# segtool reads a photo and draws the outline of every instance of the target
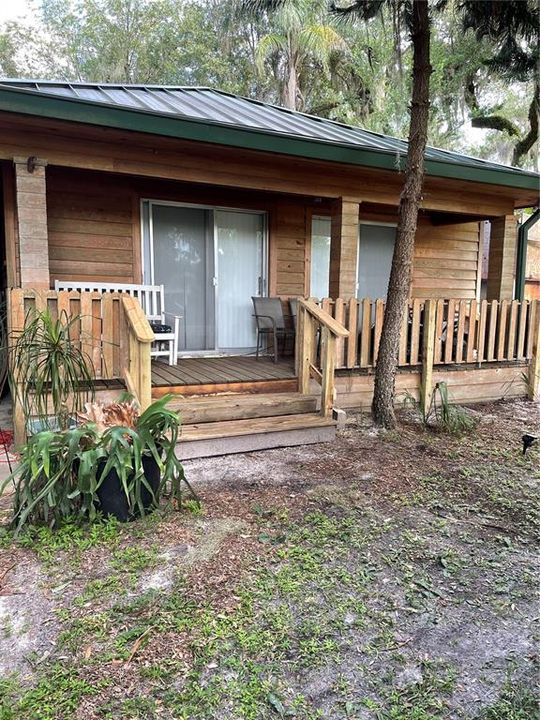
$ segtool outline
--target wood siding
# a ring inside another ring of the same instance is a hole
[[[425,218],[419,222],[416,239],[413,272],[412,298],[440,298],[473,299],[477,297],[478,284],[479,242],[479,223],[472,223],[449,225],[433,225]]]
[[[138,218],[134,216],[132,204],[132,189],[124,182],[118,182],[114,177],[102,176],[98,181],[92,176],[50,168],[48,173],[47,198],[50,268],[51,281],[73,279],[90,282],[94,281],[111,282],[134,282],[134,244],[135,229]]]
[[[330,204],[317,202],[314,198],[288,197],[270,193],[252,192],[132,177],[49,166],[47,170],[47,201],[51,284],[57,279],[65,280],[137,282],[141,281],[140,258],[140,229],[139,206],[141,197],[267,211],[269,220],[269,294],[285,297],[309,294],[311,214],[330,214]],[[475,298],[478,263],[478,224],[432,225],[427,216],[420,219],[413,272],[413,298],[438,297],[470,299]],[[396,216],[388,210],[377,214],[361,212],[361,220],[394,222]]]
[[[307,274],[308,265],[306,261],[307,247],[307,237],[311,230],[305,205],[294,200],[278,202],[275,206],[274,215],[270,221],[270,260],[271,274],[275,279],[275,283],[271,283],[270,293],[285,297],[293,296],[302,296],[308,293],[309,281]]]
[[[515,366],[503,366],[479,369],[435,370],[432,377],[433,383],[444,382],[448,385],[450,403],[469,404],[524,397],[527,393],[527,387],[524,378],[524,364]],[[352,375],[335,377],[337,394],[336,406],[344,409],[351,408],[370,409],[373,396],[374,375]],[[402,407],[408,394],[418,400],[421,377],[420,372],[398,372],[396,376],[396,394],[395,403],[397,407]]]

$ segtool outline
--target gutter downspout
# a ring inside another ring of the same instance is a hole
[[[526,264],[528,237],[528,233],[530,229],[540,218],[540,208],[536,208],[531,216],[524,222],[520,224],[518,229],[517,250],[516,276],[515,295],[515,299],[520,300],[524,300],[525,280]]]

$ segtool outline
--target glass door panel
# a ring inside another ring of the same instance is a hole
[[[220,210],[215,212],[215,233],[217,248],[217,328],[218,346],[221,352],[238,351],[250,352],[256,347],[256,334],[253,313],[252,297],[264,294],[264,216],[259,213],[252,213]]]
[[[204,209],[151,203],[151,227],[153,258],[153,283],[165,285],[165,306],[168,313],[182,315],[179,348],[183,351],[215,350],[215,304],[213,226],[212,211]]]

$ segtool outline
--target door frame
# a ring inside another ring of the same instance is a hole
[[[144,205],[148,204],[148,230],[150,270],[151,284],[155,284],[154,275],[154,235],[152,205],[156,205],[189,208],[210,211],[212,215],[212,226],[210,230],[213,246],[214,275],[212,281],[214,290],[213,294],[214,308],[214,350],[179,351],[179,357],[199,357],[221,355],[231,356],[235,353],[223,353],[218,346],[219,310],[218,295],[218,254],[217,231],[214,213],[217,211],[234,212],[261,216],[262,222],[262,238],[261,297],[267,296],[268,290],[269,252],[269,226],[268,211],[264,210],[251,209],[165,200],[147,197],[140,197],[141,272],[143,283],[145,278],[145,224]]]

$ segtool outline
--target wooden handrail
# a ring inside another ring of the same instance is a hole
[[[335,391],[334,377],[336,362],[336,339],[349,337],[349,330],[314,302],[300,298],[298,304],[297,329],[297,368],[299,391],[304,394],[310,394],[310,381],[312,377],[321,385],[321,407],[320,412],[323,417],[330,417],[333,411]],[[317,352],[320,348],[320,371],[316,364]],[[319,343],[317,336],[317,329],[320,333]]]
[[[336,320],[327,312],[320,307],[312,300],[298,299],[299,306],[302,306],[318,321],[321,326],[325,326],[332,332],[335,337],[347,338],[350,334],[348,329],[344,327],[341,323]]]
[[[132,296],[126,295],[121,297],[128,338],[128,363],[124,371],[124,378],[128,389],[138,403],[143,411],[151,404],[151,344],[155,338],[154,333],[138,300]]]
[[[142,343],[152,343],[155,338],[154,334],[145,314],[138,300],[135,298],[126,294],[122,298],[122,303],[126,317],[130,328],[137,340]]]

